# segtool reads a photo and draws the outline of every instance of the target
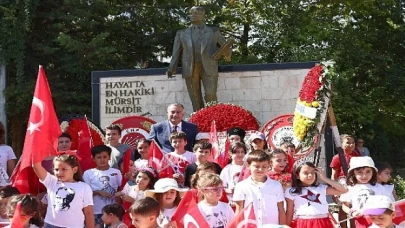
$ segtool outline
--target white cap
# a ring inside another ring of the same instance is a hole
[[[188,191],[188,189],[186,188],[179,188],[178,184],[176,180],[172,178],[164,178],[160,179],[155,183],[154,188],[153,190],[146,190],[145,192],[145,196],[149,197],[153,197],[155,193],[164,193],[170,190],[175,190],[181,193]]]
[[[363,209],[363,214],[366,215],[380,215],[384,213],[388,209],[394,212],[395,211],[394,204],[389,197],[382,195],[373,195],[368,198],[365,205]]]
[[[350,159],[350,163],[348,172],[357,168],[364,167],[369,167],[374,169],[378,172],[377,168],[375,166],[374,162],[371,157],[365,156],[361,156],[363,157],[353,157]]]
[[[198,140],[196,141],[204,139],[208,139],[210,138],[210,134],[205,132],[201,132],[197,134],[195,140]]]

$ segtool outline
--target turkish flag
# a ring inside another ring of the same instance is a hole
[[[13,216],[13,221],[11,222],[11,226],[9,227],[14,228],[20,228],[24,227],[24,225],[21,221],[21,202],[18,202]]]
[[[177,225],[178,228],[184,228],[183,218],[187,213],[189,211],[189,207],[191,206],[195,206],[197,203],[194,196],[193,191],[189,190],[191,191],[187,191],[181,200],[175,212],[172,217],[171,221],[175,221]]]
[[[159,178],[163,178],[167,177],[172,178],[175,172],[172,165],[171,166],[171,162],[167,157],[162,151],[162,150],[159,146],[155,141],[151,141],[151,145],[149,148],[149,154],[148,165],[153,168],[159,173]]]
[[[234,218],[231,222],[227,224],[226,228],[236,228],[234,227],[243,228],[255,228],[257,227],[256,222],[256,217],[254,211],[254,209],[252,203],[250,203],[246,208],[245,206],[244,210],[240,211]]]
[[[393,220],[394,223],[401,226],[405,226],[405,199],[403,200],[397,201],[394,203],[395,207],[395,216]]]
[[[230,142],[227,138],[225,142],[225,147],[223,152],[220,155],[217,160],[219,165],[220,165],[222,169],[223,168],[227,165],[228,165],[228,164],[230,158],[229,156]]]
[[[188,191],[184,196],[180,202],[173,216],[171,221],[175,221],[178,228],[204,228],[209,227],[209,225],[199,210],[197,206],[197,203],[193,195],[194,195],[192,191]]]
[[[123,158],[123,176],[130,171],[130,164],[132,152],[131,148],[128,148],[125,152]],[[125,178],[122,179],[121,189],[123,189],[128,180]]]
[[[78,133],[79,135],[79,140],[77,154],[80,159],[79,160],[80,166],[82,173],[89,169],[95,168],[96,164],[93,159],[91,153],[91,149],[94,145],[93,146],[93,142],[90,129],[88,125],[87,118],[85,115],[84,117],[80,122],[80,129]]]
[[[56,155],[57,141],[58,138],[61,133],[61,129],[54,109],[51,92],[46,77],[45,72],[42,66],[39,66],[38,78],[37,80],[29,118],[27,131],[26,133],[22,155],[16,167],[13,172],[11,179],[13,186],[19,189],[21,193],[26,193],[30,192],[34,194],[39,193],[39,181],[35,174],[33,176],[32,164],[40,162],[45,158],[52,155]],[[32,185],[27,182],[29,182],[36,182]]]
[[[245,163],[244,164],[240,173],[239,172],[239,177],[237,182],[239,183],[239,182],[248,178],[251,174],[249,168],[248,170],[248,165],[249,164]]]
[[[215,121],[212,121],[209,136],[209,143],[213,144],[212,145],[211,156],[209,157],[209,161],[217,161],[217,160],[221,153],[219,148],[219,144],[217,134]]]

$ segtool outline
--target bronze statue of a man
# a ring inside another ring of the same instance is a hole
[[[173,47],[173,52],[171,61],[167,71],[167,75],[170,79],[176,72],[177,66],[181,57],[182,62],[182,75],[185,80],[194,111],[196,111],[204,107],[204,102],[201,89],[201,80],[204,87],[205,95],[205,102],[217,101],[217,95],[216,97],[218,78],[218,49],[227,42],[220,32],[218,28],[212,27],[205,25],[205,11],[203,7],[195,6],[189,10],[189,15],[192,25],[188,28],[177,31]],[[219,55],[224,55],[228,61],[230,60],[231,54],[230,46],[226,46],[224,50]]]

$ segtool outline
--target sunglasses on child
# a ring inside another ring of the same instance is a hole
[[[207,187],[202,189],[207,190],[213,192],[222,192],[224,188],[225,187]]]

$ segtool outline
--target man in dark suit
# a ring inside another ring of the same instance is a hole
[[[177,132],[181,131],[187,134],[187,144],[185,148],[188,151],[193,151],[193,147],[198,130],[196,125],[182,120],[184,113],[184,108],[180,103],[176,103],[169,105],[167,110],[168,120],[163,121],[152,125],[149,139],[156,141],[162,149],[164,151],[167,153],[174,151],[173,147],[171,145],[169,137],[172,132],[177,131]]]
[[[189,13],[190,20],[192,24],[189,28],[177,31],[173,47],[173,52],[171,62],[166,73],[169,78],[173,77],[172,75],[176,73],[177,66],[181,57],[182,65],[182,77],[185,78],[187,89],[193,106],[194,112],[204,107],[204,101],[202,97],[201,84],[201,80],[204,87],[205,95],[205,102],[217,101],[218,67],[218,59],[214,59],[213,55],[217,52],[218,48],[226,43],[225,39],[220,32],[218,28],[206,26],[204,22],[205,18],[205,11],[203,7],[195,6],[190,9]],[[229,61],[231,57],[231,49],[227,47],[224,53],[225,57]]]

